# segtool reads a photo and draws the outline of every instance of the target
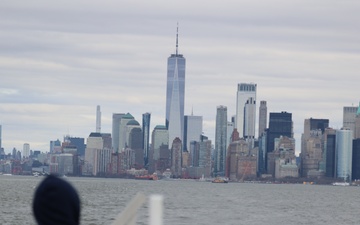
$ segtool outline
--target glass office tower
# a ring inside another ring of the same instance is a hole
[[[172,143],[175,138],[178,137],[183,141],[184,119],[184,108],[185,86],[185,67],[186,61],[182,54],[178,54],[178,32],[176,38],[176,53],[171,55],[168,59],[167,68],[167,80],[166,103],[166,126],[169,132],[169,143]]]
[[[336,177],[338,178],[342,178],[347,181],[350,182],[352,178],[352,151],[353,131],[348,128],[343,128],[341,129],[336,131],[336,147],[335,151],[336,165]]]

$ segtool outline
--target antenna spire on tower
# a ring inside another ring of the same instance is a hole
[[[176,40],[176,57],[178,54],[178,24],[177,22],[177,27]]]

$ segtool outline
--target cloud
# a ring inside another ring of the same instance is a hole
[[[9,1],[3,3],[0,18],[0,122],[3,126],[3,145],[7,151],[28,141],[34,148],[44,148],[51,139],[61,138],[65,133],[85,137],[95,129],[95,105],[101,105],[103,116],[103,132],[111,132],[112,112],[131,112],[140,123],[142,113],[150,111],[152,115],[152,126],[164,123],[165,108],[166,60],[175,50],[176,23],[179,22],[179,50],[187,59],[185,113],[190,114],[193,107],[196,115],[202,115],[204,119],[204,134],[214,141],[216,106],[221,105],[228,106],[228,118],[235,114],[237,83],[252,82],[258,85],[257,99],[268,101],[268,112],[287,111],[293,113],[294,127],[297,137],[302,133],[304,119],[310,117],[329,118],[331,126],[340,127],[342,123],[342,107],[359,102],[357,85],[360,55],[358,38],[360,34],[360,3],[356,1],[339,2],[334,0],[326,1],[239,1],[231,0],[223,2],[188,1],[172,2],[160,0],[135,2],[131,1],[70,1],[52,2],[38,0],[19,4]]]

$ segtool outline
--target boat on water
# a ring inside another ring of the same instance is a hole
[[[228,180],[224,178],[217,177],[211,182],[214,183],[228,183]]]
[[[350,186],[350,183],[346,182],[335,182],[331,184],[334,186]]]
[[[201,178],[199,178],[200,183],[201,182],[205,182],[206,180],[204,176],[204,175],[203,173]]]
[[[135,176],[135,179],[140,180],[158,180],[158,177],[156,173],[149,175],[145,175]]]

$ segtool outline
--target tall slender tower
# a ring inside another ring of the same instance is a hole
[[[142,132],[143,130],[142,146],[144,153],[144,165],[147,166],[149,161],[149,151],[150,145],[149,147],[150,131],[150,122],[151,114],[149,113],[146,113],[142,114]]]
[[[262,135],[266,128],[267,120],[267,102],[265,101],[260,101],[259,114],[259,131],[258,129],[259,134],[258,135],[259,137],[262,136]]]
[[[252,83],[239,83],[237,91],[236,114],[236,127],[240,137],[251,138],[255,136],[255,129],[256,107],[256,91],[257,85]]]
[[[256,117],[255,119],[256,113],[256,103],[254,98],[252,97],[251,97],[247,99],[247,100],[244,107],[244,135],[243,133],[244,138],[249,139],[254,139],[255,137],[255,127]]]
[[[171,55],[168,59],[167,68],[167,80],[166,103],[166,126],[169,132],[169,145],[177,137],[183,141],[184,119],[184,107],[185,85],[185,63],[186,61],[182,54],[178,54],[178,29],[177,27],[176,42],[176,53]]]
[[[214,175],[217,176],[224,176],[225,174],[225,163],[226,159],[227,141],[227,107],[225,106],[218,106],[217,109],[216,117],[215,146],[215,162]]]
[[[101,116],[100,105],[97,106],[96,117],[96,131],[97,133],[101,133]]]

